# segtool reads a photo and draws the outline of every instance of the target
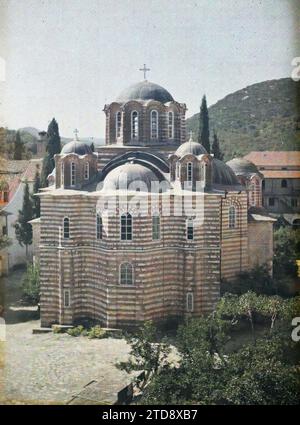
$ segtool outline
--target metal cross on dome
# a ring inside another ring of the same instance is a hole
[[[146,64],[144,64],[143,68],[140,68],[139,71],[142,71],[144,74],[144,80],[146,80],[146,74],[149,70],[150,72],[150,68],[148,68],[147,69]]]

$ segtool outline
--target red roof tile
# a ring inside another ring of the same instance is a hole
[[[293,166],[293,167],[298,166],[300,169],[300,152],[296,151],[252,151],[244,157],[248,160],[254,163],[257,167],[266,166],[270,167],[273,166],[282,166],[280,167],[288,166],[286,167]]]

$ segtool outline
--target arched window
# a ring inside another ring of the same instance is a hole
[[[75,186],[76,182],[76,165],[73,161],[71,164],[71,174],[70,178],[71,186]]]
[[[157,139],[158,137],[158,112],[156,110],[152,110],[151,113],[151,138],[153,139]]]
[[[282,181],[281,179],[281,188],[287,188],[287,180],[283,179]]]
[[[63,221],[63,235],[64,239],[69,239],[70,237],[70,222],[69,218],[65,217]]]
[[[194,297],[192,292],[188,292],[186,295],[186,311],[189,312],[193,312],[194,308]]]
[[[68,308],[69,307],[71,306],[71,302],[70,291],[69,289],[65,289],[64,292],[64,307]]]
[[[161,235],[160,226],[160,216],[158,215],[154,215],[152,218],[152,239],[155,240],[159,240]]]
[[[62,160],[61,165],[61,185],[63,188],[64,184],[64,163]]]
[[[102,218],[100,214],[97,214],[96,217],[96,236],[98,240],[102,239],[103,237],[103,225]]]
[[[119,138],[121,135],[121,112],[117,112],[116,115],[116,138]]]
[[[138,112],[136,111],[132,111],[131,116],[131,138],[134,139],[138,138],[139,128]]]
[[[188,164],[187,162],[187,186],[190,187],[192,186],[193,174],[193,165],[190,161]]]
[[[229,228],[235,228],[236,226],[236,208],[234,206],[230,206],[229,209]]]
[[[265,180],[262,180],[262,190],[266,189],[265,188]]]
[[[132,264],[128,263],[122,263],[120,266],[120,272],[119,281],[121,285],[133,285],[133,268]]]
[[[132,217],[130,213],[125,213],[121,215],[120,225],[121,223],[121,240],[132,240]]]
[[[178,162],[176,162],[176,175],[175,176],[177,180],[179,178],[180,170],[180,163]]]
[[[87,180],[89,179],[89,164],[90,163],[86,162],[84,168],[84,179]]]
[[[193,240],[194,238],[194,223],[192,218],[190,218],[186,220],[186,239],[189,240]]]
[[[174,137],[174,114],[171,110],[169,113],[168,111],[168,137],[169,139],[173,139]]]

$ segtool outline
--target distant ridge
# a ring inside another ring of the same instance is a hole
[[[254,150],[299,150],[300,144],[300,100],[300,82],[296,83],[288,77],[277,80],[271,80],[251,85],[226,96],[215,104],[209,107],[211,137],[214,128],[218,132],[222,150],[225,154],[225,159],[229,159],[235,156],[242,156]],[[198,134],[199,113],[187,119],[187,130]]]

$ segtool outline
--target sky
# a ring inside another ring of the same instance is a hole
[[[300,55],[299,0],[99,0],[0,0],[0,125],[15,129],[30,126],[44,131],[53,117],[58,121],[61,135],[72,138],[75,127],[79,129],[79,136],[103,138],[105,133],[104,104],[113,102],[124,88],[143,79],[143,75],[139,70],[145,62],[151,70],[148,74],[148,79],[165,87],[177,101],[186,103],[188,108],[187,117],[198,112],[202,96],[205,92],[209,105],[214,103],[230,93],[257,82],[290,76],[292,71],[291,59]]]

